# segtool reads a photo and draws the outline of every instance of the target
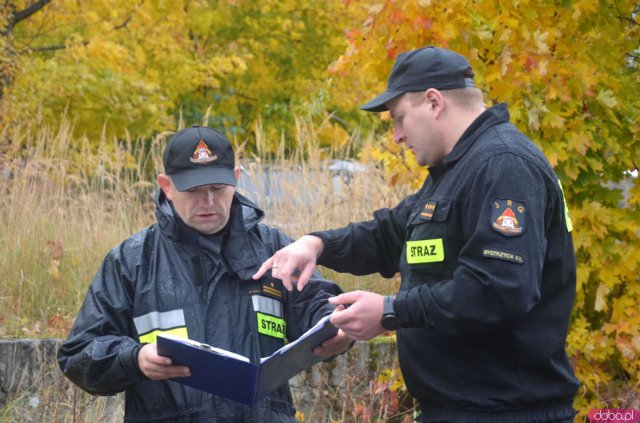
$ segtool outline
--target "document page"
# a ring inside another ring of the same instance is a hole
[[[328,324],[332,324],[329,322],[330,316],[329,314],[321,319],[311,328],[297,339],[294,341],[289,343],[281,348],[275,352],[270,356],[261,358],[261,363],[267,360],[271,357],[275,355],[279,355],[283,354],[290,349],[295,347],[299,344],[303,343],[307,339],[311,337],[315,334],[323,329]],[[326,338],[321,341],[324,342],[327,338]],[[320,344],[313,346],[314,348]]]
[[[179,342],[199,348],[200,348],[231,358],[247,362],[251,362],[249,358],[242,355],[203,343],[189,339],[179,337],[169,334],[162,334],[158,336],[161,336]]]

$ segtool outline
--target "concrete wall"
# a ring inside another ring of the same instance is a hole
[[[123,395],[112,397],[92,397],[72,384],[61,374],[56,361],[56,352],[61,340],[55,339],[34,340],[30,339],[0,340],[0,422],[72,421],[77,422],[122,422],[123,406]],[[381,416],[388,411],[383,410],[385,390],[378,380],[380,374],[398,373],[394,343],[367,343],[357,343],[352,350],[330,362],[320,364],[290,380],[295,405],[307,422],[349,421],[348,416],[354,415],[356,405],[370,403],[372,410]]]
[[[9,401],[19,395],[26,395],[30,397],[28,391],[44,385],[54,383],[58,376],[49,371],[42,371],[42,369],[49,368],[59,344],[58,340],[43,340],[21,339],[19,340],[0,340],[0,408],[4,407]],[[32,403],[38,399],[29,399]]]

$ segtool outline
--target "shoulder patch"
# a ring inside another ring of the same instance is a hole
[[[511,200],[512,199],[495,199],[492,207],[491,220],[491,225],[494,230],[506,236],[516,236],[522,234],[525,229],[525,214],[526,208],[524,203]]]

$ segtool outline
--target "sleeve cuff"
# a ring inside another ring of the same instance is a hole
[[[406,291],[397,293],[393,302],[393,308],[394,312],[400,321],[402,328],[411,327],[411,323],[410,316],[408,308],[407,299],[408,293],[409,292]]]
[[[323,243],[323,250],[318,259],[319,261],[325,253],[332,251],[335,243],[335,237],[331,237],[327,231],[321,231],[317,232],[312,232],[307,235],[315,236],[321,239]]]
[[[394,300],[394,312],[401,322],[401,327],[406,328],[430,326],[429,320],[427,315],[423,315],[420,311],[423,307],[420,298],[419,290],[414,289],[409,291],[402,291],[397,294]]]
[[[144,345],[137,345],[130,350],[124,351],[119,354],[120,363],[126,373],[134,378],[137,376],[137,380],[140,381],[148,379],[140,369],[139,367],[138,356],[141,349]]]

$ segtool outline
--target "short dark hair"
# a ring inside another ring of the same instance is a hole
[[[460,88],[440,91],[447,99],[453,102],[458,106],[463,108],[468,107],[476,106],[479,104],[484,102],[482,90],[474,87],[467,87],[465,88]],[[406,93],[409,97],[410,104],[414,107],[422,104],[424,93],[424,91],[413,91]]]

